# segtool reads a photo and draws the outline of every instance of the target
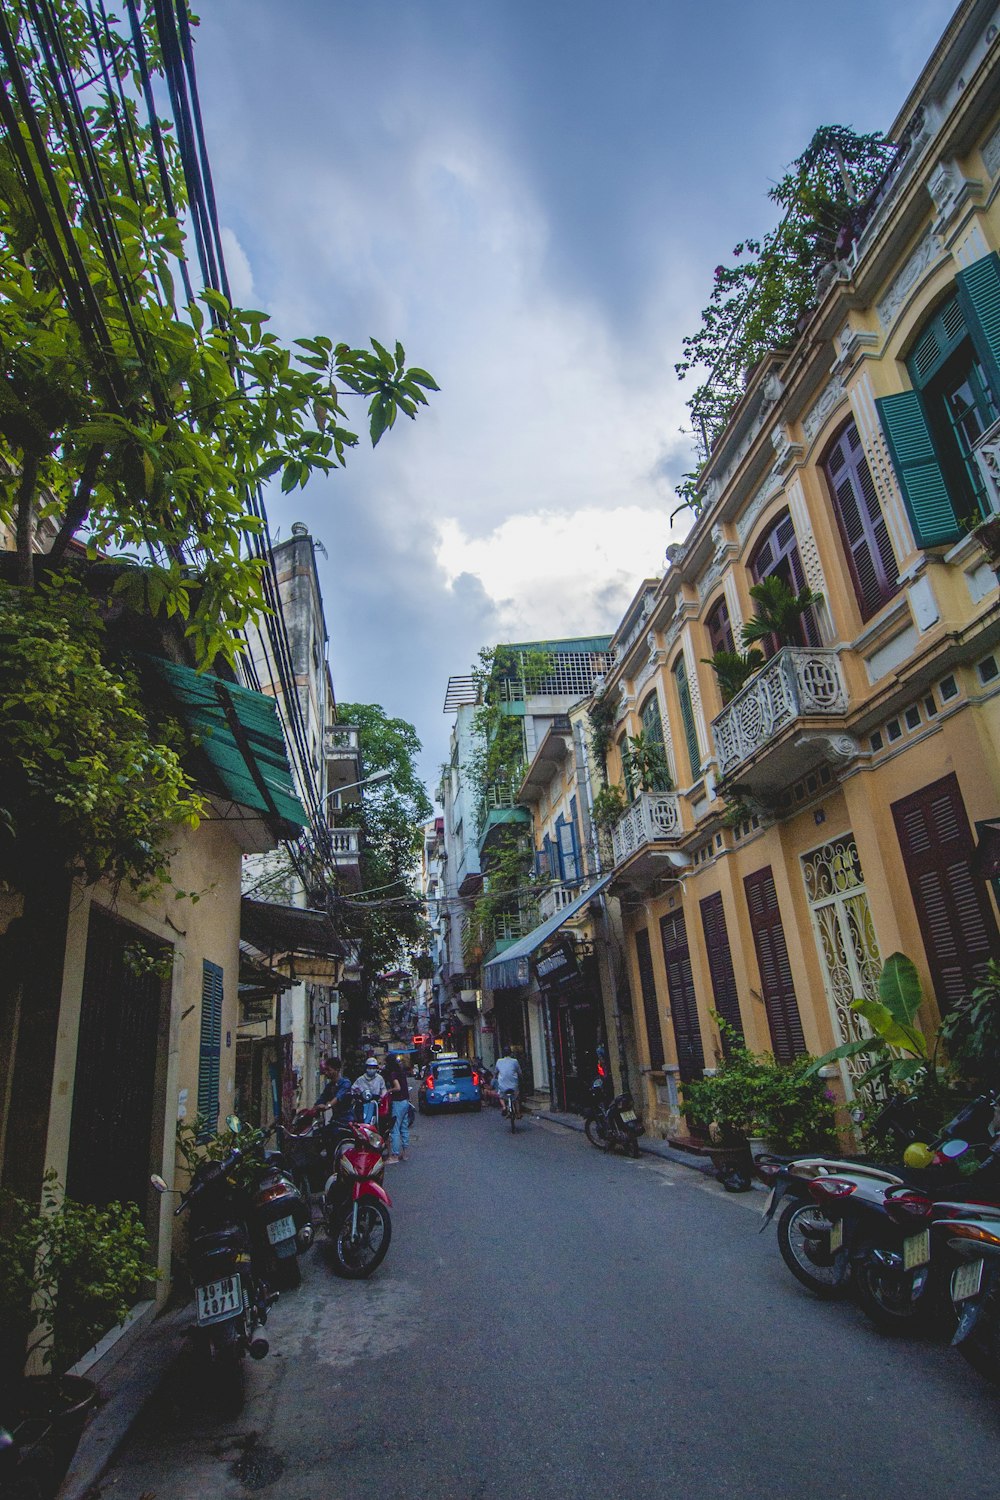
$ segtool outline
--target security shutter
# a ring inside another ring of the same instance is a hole
[[[698,1015],[697,1004],[683,913],[669,913],[660,920],[660,927],[672,1019],[677,1051],[680,1078],[682,1082],[701,1077],[704,1069],[704,1057]]]
[[[828,454],[824,466],[863,619],[868,619],[898,591],[898,569],[889,534],[872,479],[856,425],[851,421]]]
[[[773,1051],[777,1061],[788,1062],[806,1050],[772,871],[769,866],[744,878],[744,883],[760,972],[764,1003],[768,1019]]]
[[[924,548],[954,541],[962,534],[927,423],[920,395],[915,389],[875,399],[895,470],[918,544]]]
[[[664,1047],[648,931],[644,929],[636,933],[635,938],[644,1014],[650,1058],[650,1066],[655,1069],[662,1069],[664,1062]]]
[[[959,273],[956,278],[959,302],[967,328],[984,368],[996,404],[1000,406],[1000,257],[994,251]]]
[[[744,1035],[737,988],[721,892],[716,892],[699,902],[714,997],[714,1008],[741,1040]],[[731,1048],[732,1038],[723,1033],[723,1049],[728,1054]]]
[[[198,1114],[203,1117],[202,1137],[214,1134],[217,1127],[220,1108],[220,1077],[221,1023],[223,996],[223,969],[205,959],[203,966],[202,1004],[198,1088]]]
[[[970,866],[974,843],[957,779],[953,773],[892,804],[892,811],[939,1009],[943,1012],[967,996],[980,977],[987,960],[998,955],[998,932],[985,886],[973,876]]]

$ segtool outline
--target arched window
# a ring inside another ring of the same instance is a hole
[[[783,511],[758,543],[751,557],[749,567],[756,584],[773,575],[782,578],[792,593],[797,595],[807,586],[793,525],[788,511]],[[801,644],[815,646],[821,644],[814,612],[811,607],[800,618],[798,628]],[[766,657],[772,656],[782,645],[775,635],[760,643]]]
[[[666,768],[667,762],[662,718],[657,694],[654,690],[646,700],[641,709],[640,714],[643,734],[647,741],[658,745],[663,753],[664,771],[663,775],[653,778],[653,784],[650,789],[657,792],[663,792],[670,789],[670,778]]]
[[[712,655],[718,652],[731,652],[735,650],[733,632],[727,604],[724,597],[720,597],[708,615],[706,621],[706,627],[709,637]]]
[[[618,742],[618,748],[622,771],[622,777],[629,802],[635,799],[635,787],[630,758],[627,733],[623,733]]]
[[[852,420],[836,438],[826,453],[823,464],[862,616],[866,621],[899,590],[898,569],[890,538],[856,425]]]
[[[676,688],[690,766],[692,783],[699,777],[701,770],[701,758],[685,660],[683,654],[677,658],[672,670]]]

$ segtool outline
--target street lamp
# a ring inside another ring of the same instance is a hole
[[[374,772],[369,776],[335,789],[326,794],[321,800],[321,806],[334,797],[339,798],[343,792],[366,786],[375,785],[392,778],[394,773],[391,767]]]

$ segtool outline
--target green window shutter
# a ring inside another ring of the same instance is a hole
[[[682,721],[684,730],[690,764],[692,781],[697,781],[701,770],[701,758],[692,703],[684,659],[680,656],[674,668],[674,672]]]
[[[996,404],[1000,407],[1000,256],[993,251],[957,274],[956,281],[959,301],[967,328],[983,366]]]
[[[875,400],[896,473],[918,545],[928,547],[956,541],[962,534],[932,440],[918,391],[910,390]]]
[[[221,1027],[223,992],[223,969],[205,959],[203,963],[203,977],[198,1088],[198,1113],[204,1120],[201,1136],[202,1140],[215,1133],[220,1109],[220,1075]]]

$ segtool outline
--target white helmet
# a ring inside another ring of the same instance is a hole
[[[365,1061],[365,1067],[366,1071],[376,1072],[378,1068],[377,1058],[370,1056]]]

